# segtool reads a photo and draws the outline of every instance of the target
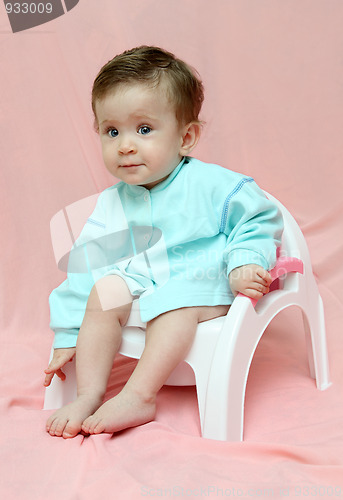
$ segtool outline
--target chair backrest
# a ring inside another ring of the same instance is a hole
[[[266,196],[277,205],[283,217],[284,223],[284,229],[282,239],[282,243],[280,251],[280,257],[286,256],[299,258],[303,261],[304,269],[312,273],[312,269],[309,251],[307,245],[305,238],[298,224],[294,218],[281,202],[265,191]]]

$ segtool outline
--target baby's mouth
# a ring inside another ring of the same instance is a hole
[[[142,165],[140,164],[123,164],[119,166],[123,168],[129,168],[127,169],[139,167]]]

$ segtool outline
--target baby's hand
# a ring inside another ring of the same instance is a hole
[[[47,369],[44,371],[46,375],[44,383],[44,386],[49,386],[54,375],[56,374],[61,380],[65,380],[66,376],[61,369],[67,362],[71,361],[74,357],[76,352],[76,348],[60,348],[54,350],[53,357]]]
[[[265,294],[269,292],[269,287],[272,281],[270,274],[264,269],[262,267],[255,264],[249,264],[233,269],[229,275],[229,284],[234,295],[241,293],[251,298],[258,300]]]

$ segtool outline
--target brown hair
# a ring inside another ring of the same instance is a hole
[[[199,115],[204,97],[203,85],[196,71],[184,62],[161,48],[149,46],[141,46],[124,52],[116,56],[101,68],[94,82],[92,92],[92,107],[95,118],[95,124],[97,128],[97,121],[95,107],[96,101],[103,98],[111,91],[120,85],[129,83],[146,83],[154,88],[158,86],[163,79],[167,82],[166,88],[169,98],[175,107],[176,117],[180,125],[199,120]]]

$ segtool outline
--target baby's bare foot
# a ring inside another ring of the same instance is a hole
[[[79,396],[75,401],[58,410],[52,415],[50,417],[47,422],[46,427],[47,432],[52,436],[62,437],[66,439],[75,437],[81,430],[82,422],[98,408],[101,404],[102,400],[96,397],[84,396]]]
[[[88,434],[110,433],[117,432],[124,429],[144,424],[154,419],[156,408],[155,399],[144,399],[142,396],[124,388],[119,394],[105,403],[92,415],[85,420],[82,425],[82,430]]]

